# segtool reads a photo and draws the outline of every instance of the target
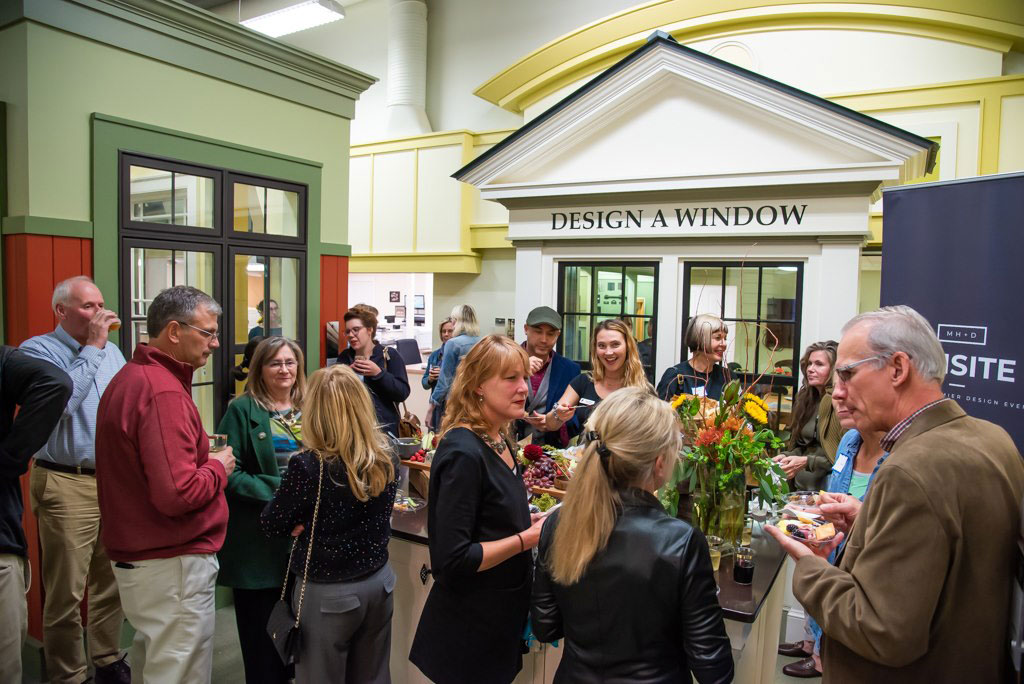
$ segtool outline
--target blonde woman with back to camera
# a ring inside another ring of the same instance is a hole
[[[613,392],[623,387],[637,387],[653,392],[653,388],[647,379],[641,361],[636,342],[629,327],[620,319],[610,319],[599,322],[594,328],[590,347],[591,371],[582,373],[572,380],[561,398],[546,415],[545,431],[557,431],[565,424],[570,423],[569,435],[577,434],[581,425],[585,424],[590,414],[598,404]]]
[[[456,306],[452,309],[450,318],[453,322],[452,336],[442,346],[442,359],[439,374],[431,394],[427,418],[427,428],[440,430],[442,425],[435,423],[435,417],[444,416],[446,402],[455,379],[457,369],[461,360],[480,339],[480,330],[475,311],[469,304]]]
[[[542,518],[529,514],[527,494],[510,436],[514,420],[524,417],[529,367],[527,353],[510,338],[493,334],[480,340],[462,361],[449,396],[442,437],[432,463],[427,514],[431,566],[435,580],[426,601],[409,658],[429,679],[440,684],[485,683],[508,684],[522,668],[521,645],[527,618],[533,569],[531,550],[538,542]]]
[[[718,602],[707,542],[699,530],[684,521],[668,516],[654,495],[671,473],[682,441],[673,409],[646,389],[625,387],[598,405],[585,427],[586,449],[561,507],[543,525],[531,604],[532,627],[539,640],[549,642],[565,638],[565,650],[554,679],[555,684],[599,682],[662,683],[691,681],[691,674],[702,684],[732,681],[733,673],[732,653]]]
[[[296,680],[299,684],[324,682],[365,684],[390,682],[389,660],[395,577],[388,562],[390,519],[397,488],[395,460],[377,426],[369,392],[360,378],[348,366],[336,365],[312,374],[303,406],[303,450],[291,457],[279,489],[260,517],[262,529],[269,536],[298,535],[289,570],[293,577],[291,605],[300,618],[301,641],[296,664]]]

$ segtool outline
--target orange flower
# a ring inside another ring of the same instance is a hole
[[[721,427],[716,427],[712,426],[700,429],[694,444],[698,447],[715,445],[720,442],[723,436],[723,431]]]
[[[734,435],[738,435],[743,425],[743,421],[740,417],[732,416],[722,422],[721,429],[730,431]]]

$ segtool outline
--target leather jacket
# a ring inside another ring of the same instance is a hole
[[[546,567],[560,511],[556,511],[542,529],[531,604],[532,629],[544,643],[565,638],[565,650],[553,682],[557,683],[648,684],[691,681],[691,673],[702,684],[732,681],[734,669],[731,648],[718,602],[708,547],[702,533],[685,522],[668,516],[653,495],[640,489],[620,490],[623,506],[606,547],[596,554],[577,583],[566,587],[553,581]]]

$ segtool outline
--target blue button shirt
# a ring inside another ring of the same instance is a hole
[[[103,349],[88,345],[82,346],[59,325],[53,332],[28,339],[19,347],[28,354],[52,363],[66,372],[72,380],[73,390],[62,417],[44,447],[34,456],[38,459],[47,460],[64,465],[95,468],[95,439],[97,410],[101,395],[112,378],[125,364],[125,359],[116,345],[108,341]]]

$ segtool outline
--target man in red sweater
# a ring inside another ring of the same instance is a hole
[[[204,366],[213,350],[218,347],[218,318],[222,309],[211,297],[193,287],[177,286],[160,292],[150,305],[147,320],[150,343],[138,345],[131,360],[111,380],[99,403],[96,434],[96,476],[104,545],[112,564],[124,612],[145,649],[144,681],[180,684],[209,683],[212,671],[215,579],[219,568],[216,555],[224,540],[228,513],[223,491],[236,462],[229,447],[213,453],[190,391],[194,370]]]

